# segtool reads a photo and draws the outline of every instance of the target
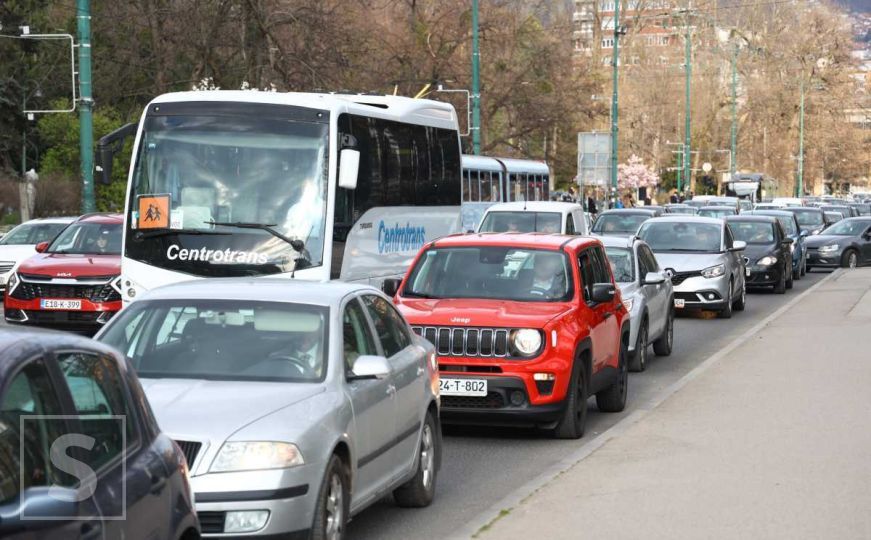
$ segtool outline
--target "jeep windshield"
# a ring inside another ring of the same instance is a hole
[[[639,231],[638,236],[646,242],[656,252],[682,252],[719,253],[721,249],[722,228],[718,224],[694,222],[658,221],[644,224]]]
[[[118,317],[100,338],[101,342],[111,345],[126,354],[141,378],[182,378],[245,381],[288,381],[311,382],[323,380],[326,372],[328,307],[301,304],[231,300],[142,300],[134,303],[119,313]]]
[[[493,211],[486,214],[479,232],[518,232],[527,233],[532,232],[555,233],[561,232],[561,214],[552,212],[509,211]]]
[[[130,193],[125,256],[150,265],[200,276],[233,276],[269,274],[322,265],[326,219],[329,113],[296,107],[245,103],[169,103],[149,108],[135,162]],[[305,247],[304,252],[295,250],[287,238]],[[238,224],[258,224],[264,227],[239,227]]]
[[[81,222],[70,225],[54,239],[47,249],[45,253],[66,254],[114,255],[120,255],[121,249],[121,225],[117,223],[97,223]]]
[[[475,247],[431,248],[417,261],[402,292],[402,296],[412,298],[473,298],[536,302],[566,301],[573,297],[572,275],[567,257],[564,253],[550,250],[488,246]]]

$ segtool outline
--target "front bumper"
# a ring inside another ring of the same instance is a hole
[[[443,378],[462,378],[485,379],[488,384],[486,397],[455,396],[442,395],[440,417],[443,423],[504,426],[545,426],[553,424],[560,418],[565,407],[565,390],[568,386],[569,372],[562,376],[557,373],[551,394],[542,395],[529,373],[528,382],[522,374],[507,374],[498,376],[460,373],[443,372],[439,374]],[[565,387],[558,398],[554,396],[561,381]]]
[[[246,538],[308,538],[313,521],[317,498],[325,467],[324,462],[286,469],[207,474],[191,477],[191,486],[195,494],[196,510],[201,525],[203,538],[231,538],[237,534]],[[225,532],[225,520],[228,512],[241,511],[264,511],[270,512],[265,525],[257,531],[245,532]]]
[[[675,305],[678,312],[683,311],[708,310],[718,311],[726,309],[731,301],[729,297],[729,276],[726,274],[715,278],[706,278],[701,275],[687,278],[677,285],[673,285]],[[684,307],[679,307],[682,300]]]
[[[775,286],[781,281],[783,272],[783,265],[779,263],[768,267],[756,266],[751,267],[750,275],[746,279],[747,287],[760,287]]]
[[[6,295],[4,299],[4,314],[6,322],[16,324],[27,324],[52,327],[67,328],[99,328],[111,319],[111,317],[121,309],[121,300],[115,301],[95,303],[87,299],[76,299],[81,301],[81,310],[52,310],[43,309],[41,303],[41,297],[30,300],[22,300]]]
[[[836,268],[840,266],[841,262],[842,251],[838,250],[833,252],[820,252],[816,249],[808,249],[807,262],[808,267],[823,267]]]

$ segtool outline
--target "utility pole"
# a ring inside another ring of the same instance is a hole
[[[479,0],[472,0],[472,94],[471,98],[472,104],[472,125],[471,127],[473,152],[476,156],[480,154],[481,135],[480,116],[480,62],[479,39]]]
[[[690,170],[691,126],[691,106],[690,99],[691,95],[690,91],[691,85],[691,34],[689,22],[689,10],[687,10],[685,22],[686,34],[685,38],[686,42],[685,49],[685,71],[686,75],[685,86],[685,139],[683,157],[684,179],[689,187],[691,184]],[[681,191],[680,178],[678,184],[678,191]]]
[[[92,113],[93,102],[91,84],[91,54],[90,31],[90,0],[77,0],[77,23],[79,70],[79,83],[80,105],[79,111],[80,129],[80,154],[82,181],[82,212],[87,213],[96,211],[95,198],[95,191],[93,177],[94,166],[93,159],[93,136]]]
[[[614,23],[612,61],[612,87],[611,122],[611,166],[610,175],[612,192],[616,195],[618,184],[618,114],[618,76],[619,54],[619,38],[621,34],[619,22],[619,13],[621,0],[615,0],[614,5]]]
[[[730,178],[734,176],[736,171],[737,151],[737,59],[739,51],[738,43],[734,43],[731,66],[731,144],[730,167]]]
[[[803,141],[805,102],[805,97],[804,82],[802,78],[800,85],[800,107],[799,130],[799,140],[798,163],[796,189],[796,197],[801,197],[803,194],[803,162],[804,158]]]

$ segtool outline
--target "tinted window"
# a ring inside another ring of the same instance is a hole
[[[0,245],[34,245],[39,243],[53,240],[55,237],[67,224],[59,223],[25,223],[13,229],[0,240]]]
[[[13,378],[0,398],[0,503],[9,502],[17,496],[21,487],[43,486],[55,483],[69,486],[69,481],[61,476],[50,464],[49,451],[53,442],[66,431],[61,420],[40,418],[25,420],[22,434],[22,416],[33,415],[59,415],[63,413],[42,360],[33,360]],[[22,438],[25,443],[23,449],[21,445]]]
[[[593,234],[612,235],[634,234],[638,229],[640,225],[651,217],[647,215],[617,214],[601,214],[593,226]]]
[[[638,249],[638,255],[644,266],[644,272],[656,272],[660,271],[658,263],[653,253],[647,245],[641,245]]]
[[[776,233],[774,224],[763,222],[734,222],[729,222],[729,227],[735,239],[751,244],[769,244],[775,242],[776,237]]]
[[[355,299],[348,302],[345,308],[343,316],[343,352],[346,370],[350,372],[357,357],[364,355],[377,355],[378,353],[374,343],[371,331],[359,301]]]
[[[133,441],[133,423],[135,419],[130,415],[124,395],[122,379],[113,361],[109,358],[89,353],[75,352],[67,352],[57,354],[58,363],[67,383],[77,414],[81,416],[80,423],[85,433],[100,442],[88,453],[88,464],[95,470],[124,453],[125,441],[129,446]],[[126,438],[121,428],[123,424],[112,416],[123,416],[126,420]]]
[[[591,249],[587,249],[580,254],[578,260],[581,277],[581,285],[585,301],[589,304],[591,303],[593,288],[595,281],[595,265]]]
[[[411,343],[410,337],[406,330],[406,323],[389,302],[378,296],[366,295],[361,298],[372,319],[386,357],[390,358],[399,352]]]
[[[565,234],[571,235],[575,234],[575,229],[572,214],[568,214],[566,217],[565,230]]]
[[[638,236],[648,244],[654,252],[665,251],[715,253],[720,251],[722,229],[720,225],[709,223],[669,221],[651,221],[643,225],[639,231]]]
[[[594,269],[594,275],[595,283],[612,283],[612,277],[606,255],[601,248],[596,247],[591,250],[595,260]]]
[[[75,223],[66,228],[50,245],[47,252],[52,253],[99,254],[107,254],[120,255],[122,234],[120,223],[111,224],[95,223]]]
[[[822,225],[824,221],[822,213],[817,211],[799,211],[794,213],[797,218],[800,225],[805,226],[815,226]]]
[[[632,282],[634,279],[634,266],[629,248],[611,247],[606,247],[606,253],[616,282]]]

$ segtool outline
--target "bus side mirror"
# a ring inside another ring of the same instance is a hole
[[[123,149],[125,138],[128,136],[135,135],[137,128],[137,124],[133,123],[129,123],[106,135],[99,140],[97,144],[97,161],[96,170],[101,173],[100,179],[101,183],[108,185],[111,181],[114,155]]]
[[[360,152],[357,150],[346,148],[341,150],[340,155],[340,165],[338,183],[339,187],[352,190],[356,188],[359,170]]]

